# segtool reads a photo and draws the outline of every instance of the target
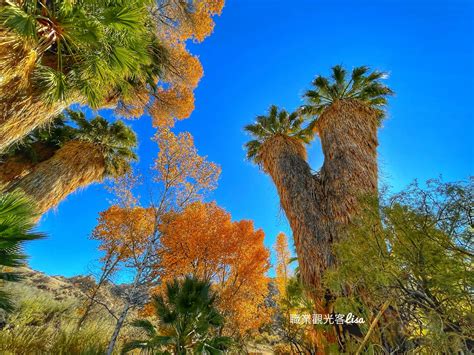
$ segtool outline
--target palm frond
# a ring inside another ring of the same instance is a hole
[[[328,107],[338,100],[354,99],[364,104],[377,110],[383,114],[383,109],[387,102],[387,96],[393,95],[393,91],[383,84],[381,81],[387,77],[386,73],[376,70],[370,73],[368,66],[362,66],[354,68],[351,73],[350,80],[346,81],[346,71],[340,64],[333,67],[330,79],[318,75],[313,81],[313,88],[305,92],[304,97],[307,103],[301,107],[299,111],[304,115],[311,116],[315,118],[323,112]]]
[[[257,116],[255,123],[244,126],[244,131],[248,133],[253,139],[246,143],[245,147],[247,154],[247,159],[253,161],[258,164],[260,164],[259,153],[262,146],[266,141],[277,135],[292,137],[297,139],[303,143],[309,144],[314,136],[314,125],[303,126],[306,121],[302,115],[303,109],[289,114],[286,110],[280,110],[275,105],[271,105],[268,111],[268,115]]]

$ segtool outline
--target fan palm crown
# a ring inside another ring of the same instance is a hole
[[[133,149],[137,146],[137,139],[136,135],[132,129],[119,120],[111,123],[101,116],[97,116],[89,121],[82,112],[68,110],[69,117],[77,126],[77,130],[74,137],[78,140],[90,143],[99,149],[104,158],[105,164],[105,176],[110,177],[117,177],[122,175],[129,171],[131,162],[137,160],[137,156]]]
[[[166,297],[159,295],[154,296],[153,304],[159,324],[159,330],[148,320],[137,320],[132,323],[135,327],[142,329],[149,339],[131,341],[124,346],[123,353],[134,349],[159,350],[171,350],[173,354],[182,355],[189,353],[220,354],[231,345],[231,338],[216,335],[218,329],[223,323],[223,318],[214,306],[215,296],[211,291],[210,283],[191,277],[187,277],[183,280],[175,280],[167,283],[165,291]]]
[[[314,88],[305,92],[304,97],[307,103],[301,107],[301,113],[311,116],[316,116],[322,114],[324,110],[339,100],[356,100],[376,110],[381,120],[384,114],[384,108],[387,103],[387,96],[393,95],[393,91],[380,81],[387,77],[387,73],[375,70],[369,73],[369,67],[365,66],[357,67],[353,69],[349,79],[347,77],[347,72],[341,65],[337,65],[332,68],[332,73],[330,79],[319,75],[313,80],[312,84]]]
[[[289,113],[283,109],[279,110],[277,106],[273,105],[269,107],[268,115],[257,116],[255,123],[245,126],[244,130],[254,138],[245,144],[247,152],[247,159],[259,164],[261,163],[260,151],[264,143],[273,137],[278,135],[292,138],[304,144],[309,144],[312,140],[314,136],[314,123],[310,123],[309,125],[305,125],[305,118],[297,112]]]
[[[32,74],[28,76],[41,89],[44,100],[49,103],[66,100],[70,97],[79,95],[85,98],[85,103],[94,108],[98,108],[113,97],[130,97],[135,86],[153,86],[163,63],[163,49],[153,31],[151,14],[147,7],[154,5],[150,0],[137,0],[126,3],[119,1],[73,1],[55,0],[49,1],[23,0],[11,0],[5,2],[0,11],[0,28],[15,34],[29,50],[29,68],[15,66],[16,61],[6,57],[4,62],[11,62],[13,67],[4,69],[13,76],[18,75],[18,71],[25,71]],[[11,57],[16,54],[11,50]]]

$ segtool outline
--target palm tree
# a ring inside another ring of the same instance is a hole
[[[63,144],[72,139],[77,130],[66,124],[67,117],[63,114],[55,118],[50,126],[42,128],[38,128],[33,131],[22,140],[10,146],[0,157],[0,191],[6,188],[6,186],[16,180],[20,179],[28,174],[40,163],[52,157],[55,153]]]
[[[43,236],[32,231],[36,217],[32,202],[18,191],[13,193],[0,194],[0,285],[3,286],[3,283],[17,281],[21,278],[21,274],[6,270],[9,268],[19,267],[24,265],[25,257],[21,250],[23,243],[27,241],[37,239]],[[13,307],[9,294],[0,289],[0,309],[10,311]]]
[[[326,290],[320,286],[323,271],[336,263],[331,246],[341,237],[343,230],[357,211],[359,195],[368,193],[377,194],[377,129],[380,125],[387,96],[393,93],[379,81],[385,77],[384,73],[376,71],[368,74],[368,67],[358,67],[353,70],[350,80],[346,82],[346,71],[340,66],[334,66],[331,80],[319,76],[313,81],[314,89],[307,91],[304,96],[308,102],[297,113],[311,119],[308,127],[302,128],[299,122],[302,118],[294,119],[296,132],[283,114],[281,119],[273,106],[268,117],[258,117],[256,123],[245,128],[255,139],[247,143],[248,157],[263,167],[264,171],[270,175],[277,189],[281,203],[292,228],[302,281],[311,291],[317,307],[324,312],[326,308],[324,301]],[[319,172],[313,173],[306,159],[306,150],[304,145],[310,142],[312,137],[310,130],[317,132],[321,140],[324,157],[324,164]]]
[[[110,124],[103,118],[98,116],[90,120],[86,119],[82,112],[68,111],[69,118],[79,127],[73,131],[72,138],[66,142],[56,151],[52,157],[38,164],[29,174],[18,180],[12,182],[6,187],[7,192],[18,188],[23,191],[36,202],[40,215],[56,205],[71,193],[94,182],[99,182],[108,177],[116,178],[123,175],[129,171],[131,162],[137,158],[133,150],[137,145],[136,134],[120,120]]]
[[[48,123],[70,104],[77,102],[96,108],[113,105],[124,99],[133,100],[137,90],[148,90],[152,93],[162,69],[164,50],[156,36],[148,0],[133,1],[128,3],[86,0],[78,2],[57,0],[49,1],[23,0],[2,1],[0,16],[0,151],[38,127]]]
[[[215,296],[210,289],[210,283],[187,277],[181,281],[175,280],[166,284],[166,298],[160,295],[153,296],[153,304],[159,324],[159,330],[148,320],[135,320],[132,325],[142,329],[149,338],[145,340],[136,340],[125,344],[122,352],[126,353],[134,349],[155,350],[181,355],[191,352],[206,354],[220,354],[231,345],[231,339],[227,337],[217,336],[218,329],[222,326],[223,318],[214,306]]]

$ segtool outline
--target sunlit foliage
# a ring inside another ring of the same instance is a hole
[[[247,331],[256,330],[268,320],[268,312],[263,305],[267,290],[268,279],[266,273],[269,268],[269,253],[263,244],[264,234],[262,230],[255,230],[252,222],[247,220],[233,222],[229,213],[213,203],[197,203],[188,206],[181,214],[169,216],[170,222],[163,224],[162,248],[159,255],[161,260],[160,267],[164,281],[187,275],[192,275],[198,278],[212,282],[213,286],[217,293],[217,306],[227,318],[226,333],[243,336]]]
[[[445,183],[439,180],[432,180],[422,189],[416,182],[400,193],[384,198],[379,209],[376,202],[369,199],[364,212],[349,232],[348,238],[336,246],[340,262],[337,270],[330,271],[326,276],[326,283],[334,293],[341,296],[336,305],[340,312],[362,313],[364,318],[371,320],[386,301],[390,304],[383,316],[380,329],[369,339],[368,349],[383,347],[388,351],[412,351],[426,353],[442,352],[453,353],[464,351],[472,346],[472,286],[473,282],[472,263],[473,252],[472,248],[473,182]],[[347,288],[357,292],[348,294]]]

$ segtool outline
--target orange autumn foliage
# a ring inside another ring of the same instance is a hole
[[[194,94],[191,88],[180,86],[177,86],[166,89],[159,89],[153,102],[149,108],[149,112],[152,118],[152,122],[155,127],[173,127],[175,119],[180,120],[189,117],[194,109]]]
[[[172,38],[176,40],[183,41],[190,39],[201,43],[205,38],[211,34],[214,28],[214,23],[212,19],[213,15],[220,15],[224,6],[224,0],[198,0],[194,1],[170,0],[165,0],[164,5],[160,7],[159,17],[161,22],[166,25],[160,28],[165,35],[165,38]]]
[[[112,255],[121,261],[134,257],[143,253],[150,238],[155,233],[155,213],[152,208],[132,207],[125,208],[114,205],[108,209],[99,213],[98,223],[92,234],[92,239],[100,241],[99,250],[105,252],[102,260],[106,260]]]
[[[287,236],[281,232],[277,235],[277,239],[275,243],[274,248],[276,255],[276,277],[275,279],[277,288],[279,292],[279,297],[284,298],[286,294],[286,287],[288,283],[288,279],[291,277],[290,273],[289,264],[291,257],[289,249]]]
[[[196,202],[187,207],[181,214],[170,216],[170,220],[162,228],[162,249],[160,253],[162,276],[163,281],[190,275],[212,282],[218,294],[218,306],[226,317],[227,321],[225,333],[238,336],[243,336],[248,332],[257,329],[264,324],[269,321],[269,312],[264,305],[269,278],[265,275],[269,268],[269,252],[263,245],[264,235],[263,230],[254,230],[253,222],[246,220],[233,222],[229,213],[213,203]]]
[[[159,150],[158,156],[155,161],[153,168],[155,174],[154,181],[162,185],[163,189],[162,193],[167,194],[161,197],[167,200],[167,204],[174,205],[173,209],[180,209],[189,203],[202,198],[205,193],[216,188],[221,169],[215,163],[207,161],[206,157],[199,155],[194,145],[194,141],[192,135],[187,132],[182,132],[177,135],[168,128],[158,129],[158,131],[154,138],[158,144]]]
[[[198,58],[192,55],[186,47],[187,40],[201,42],[212,33],[214,26],[213,17],[221,14],[224,4],[224,0],[196,0],[192,1],[172,0],[163,0],[155,11],[154,16],[156,20],[155,29],[160,39],[163,50],[163,71],[156,78],[156,84],[158,88],[151,98],[140,92],[132,93],[130,100],[118,102],[116,112],[121,115],[130,118],[141,116],[145,112],[150,113],[154,127],[173,126],[175,119],[187,119],[194,109],[194,90],[203,75],[203,68]]]

